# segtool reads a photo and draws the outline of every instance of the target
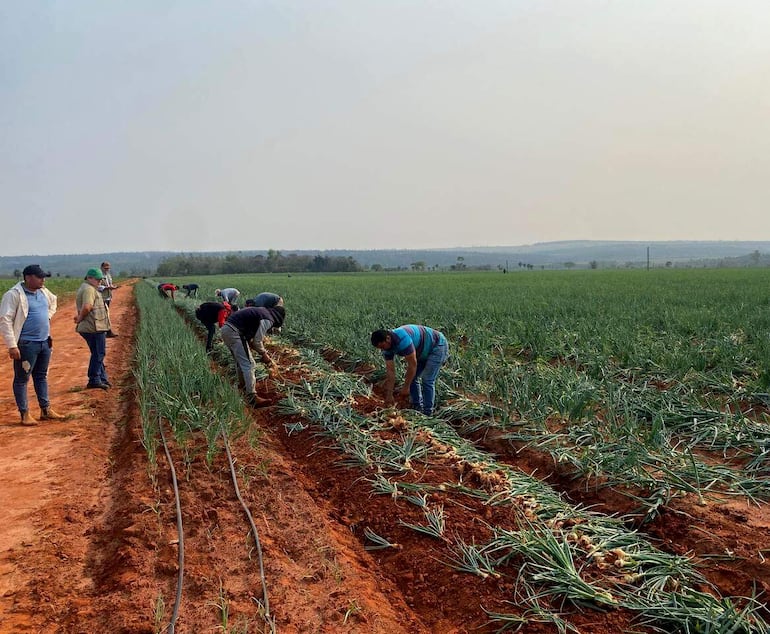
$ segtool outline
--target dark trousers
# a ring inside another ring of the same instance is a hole
[[[88,367],[88,383],[91,385],[97,385],[109,383],[104,362],[106,354],[106,332],[98,332],[96,333],[80,333],[87,343],[91,354]]]
[[[205,324],[207,331],[206,351],[208,352],[212,350],[213,346],[213,341],[216,331],[216,324]]]

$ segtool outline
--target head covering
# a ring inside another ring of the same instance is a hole
[[[100,269],[94,268],[90,268],[87,272],[85,276],[86,278],[91,277],[96,278],[94,279],[100,280],[104,278],[103,274]]]
[[[25,276],[32,275],[40,278],[51,277],[51,272],[46,272],[37,264],[32,264],[34,265],[29,265],[23,269],[23,275]]]
[[[262,308],[260,309],[270,313],[273,326],[272,327],[277,329],[281,328],[283,323],[285,319],[285,308],[281,306],[277,306],[269,308]]]

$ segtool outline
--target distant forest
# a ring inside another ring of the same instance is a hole
[[[246,255],[231,253],[224,256],[206,255],[179,255],[167,258],[160,262],[157,269],[157,276],[179,276],[250,273],[328,272],[353,272],[362,271],[363,267],[350,256],[346,257],[341,256],[303,255],[291,254],[286,256],[275,250],[269,250],[266,255]]]

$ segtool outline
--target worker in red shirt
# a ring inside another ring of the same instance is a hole
[[[178,287],[171,283],[162,283],[157,286],[160,295],[165,299],[170,297],[173,301],[175,298],[175,293],[178,289]]]

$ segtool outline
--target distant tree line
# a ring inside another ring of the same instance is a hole
[[[207,255],[177,255],[162,259],[157,268],[157,276],[178,276],[247,273],[284,273],[307,272],[357,272],[363,270],[360,264],[351,257],[335,256],[283,254],[276,250],[269,250],[266,255],[244,255],[232,253],[223,256]]]

